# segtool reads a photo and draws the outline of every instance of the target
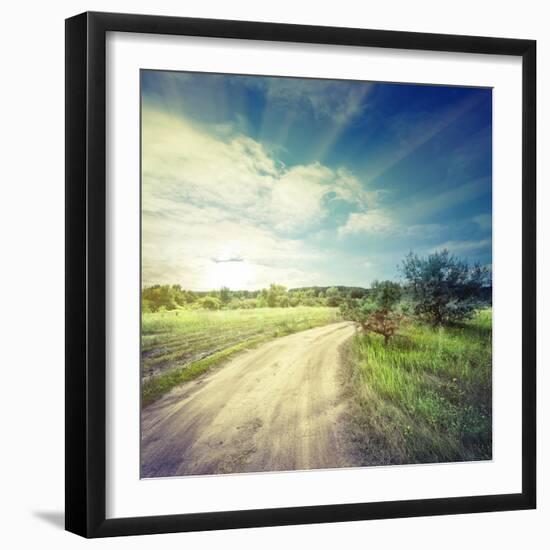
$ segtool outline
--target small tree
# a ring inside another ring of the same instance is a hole
[[[327,306],[332,307],[338,307],[342,302],[342,297],[337,287],[331,287],[326,290],[326,302]]]
[[[201,298],[195,302],[196,307],[211,310],[216,310],[220,309],[221,305],[219,298],[211,296],[206,296]]]
[[[190,304],[194,303],[197,299],[197,295],[192,291],[190,290],[186,290],[185,292],[184,290],[185,296],[185,300],[186,304]]]
[[[283,285],[271,284],[267,292],[267,305],[270,307],[288,307],[287,289]]]
[[[301,304],[302,296],[302,295],[301,291],[295,291],[293,292],[289,292],[289,304],[291,307],[295,307]]]
[[[171,293],[173,297],[173,301],[179,306],[184,306],[186,302],[185,297],[185,292],[182,288],[180,284],[173,284],[171,287]]]
[[[310,306],[314,306],[318,305],[315,289],[311,288],[310,289],[304,290],[302,296],[301,305]]]
[[[263,308],[268,307],[268,290],[264,288],[260,292],[257,298],[257,307],[259,308]]]
[[[482,303],[484,292],[491,284],[491,278],[489,270],[476,264],[470,268],[467,262],[456,258],[446,249],[440,252],[436,252],[424,258],[420,258],[411,252],[402,263],[401,270],[407,282],[407,287],[414,304],[414,312],[434,325],[440,325],[455,322],[469,318]]]
[[[401,297],[401,288],[399,284],[391,281],[375,281],[372,286],[367,298],[360,300],[354,300],[349,296],[341,306],[341,310],[344,317],[359,324],[365,333],[373,332],[383,336],[386,346],[392,337],[396,334],[404,317],[402,313],[397,311],[396,307]]]
[[[241,305],[240,307],[244,309],[252,309],[257,307],[257,300],[252,298],[248,298],[241,301]]]
[[[146,287],[142,289],[142,304],[146,304],[150,311],[158,311],[161,307],[165,310],[174,310],[178,305],[175,299],[175,294],[177,290],[169,285],[154,285],[150,287]]]
[[[219,299],[223,305],[224,305],[228,304],[231,300],[231,292],[229,288],[225,286],[222,286],[219,291]]]

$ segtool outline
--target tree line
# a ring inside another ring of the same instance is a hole
[[[216,310],[223,309],[247,309],[273,307],[319,306],[338,307],[346,297],[357,299],[367,296],[368,290],[360,287],[307,287],[288,290],[284,285],[272,284],[267,288],[255,291],[239,290],[232,290],[226,287],[222,287],[218,290],[204,292],[187,290],[177,283],[172,285],[152,285],[142,289],[142,310],[146,312],[167,311],[184,308]]]
[[[343,318],[357,322],[365,331],[381,334],[387,343],[396,333],[401,323],[413,317],[436,326],[455,323],[470,318],[477,309],[490,303],[492,291],[491,274],[488,269],[477,264],[469,265],[466,261],[453,256],[447,249],[421,258],[412,252],[398,266],[403,282],[387,281],[375,281],[369,289],[342,286],[324,287],[308,287],[288,290],[282,285],[272,284],[268,287],[257,291],[233,290],[223,287],[216,291],[198,292],[187,290],[180,285],[153,285],[142,289],[142,311],[147,312],[191,308],[212,310],[229,309],[245,309],[273,307],[322,306],[339,307]]]

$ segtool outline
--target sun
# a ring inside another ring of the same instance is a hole
[[[233,290],[244,290],[249,289],[253,285],[255,278],[255,270],[254,266],[242,260],[234,261],[213,261],[207,272],[208,288],[216,288],[227,287]]]

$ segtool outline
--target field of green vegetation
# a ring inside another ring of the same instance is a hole
[[[352,433],[365,462],[370,465],[420,463],[490,459],[492,455],[492,310],[488,308],[480,311],[470,320],[447,326],[434,326],[412,322],[403,324],[398,334],[385,346],[383,336],[372,334],[357,334],[351,344],[347,357],[354,408]]]
[[[178,384],[194,378],[233,354],[274,338],[330,323],[339,320],[338,308],[297,306],[292,308],[280,308],[234,309],[211,311],[203,309],[179,309],[170,311],[144,312],[142,318],[142,407],[147,405]]]
[[[348,343],[343,354],[347,368],[344,378],[350,398],[349,431],[361,464],[371,465],[466,461],[492,459],[492,286],[490,269],[486,266],[471,265],[444,250],[422,258],[411,252],[404,258],[400,269],[403,281],[373,281],[368,289],[348,286],[287,289],[278,283],[256,291],[233,291],[226,287],[206,292],[189,291],[178,285],[155,285],[142,289],[142,406],[146,406],[174,387],[198,376],[235,354],[277,337],[343,320],[354,323],[358,331]]]

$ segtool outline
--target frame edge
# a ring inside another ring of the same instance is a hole
[[[88,538],[174,532],[441,515],[532,509],[536,507],[536,428],[535,424],[536,342],[535,204],[536,184],[536,42],[532,40],[493,38],[281,24],[87,12],[66,20],[66,161],[66,364],[66,421],[66,530]],[[516,494],[320,506],[110,519],[105,519],[105,277],[105,32],[115,31],[237,38],[270,40],[495,54],[521,56],[523,60],[523,376],[523,464],[522,493]]]
[[[536,329],[536,285],[537,281],[536,262],[536,157],[536,41],[528,40],[522,57],[522,222],[522,347],[522,489],[531,509],[536,509],[537,448],[536,443],[536,372],[537,368]]]
[[[87,337],[86,308],[86,282],[87,276],[86,253],[86,189],[87,167],[86,159],[87,99],[86,81],[87,75],[87,14],[81,14],[65,20],[65,246],[66,250],[65,269],[65,491],[65,529],[81,536],[87,536],[89,503],[88,498],[87,450],[87,403],[86,394],[87,382],[86,343]]]

